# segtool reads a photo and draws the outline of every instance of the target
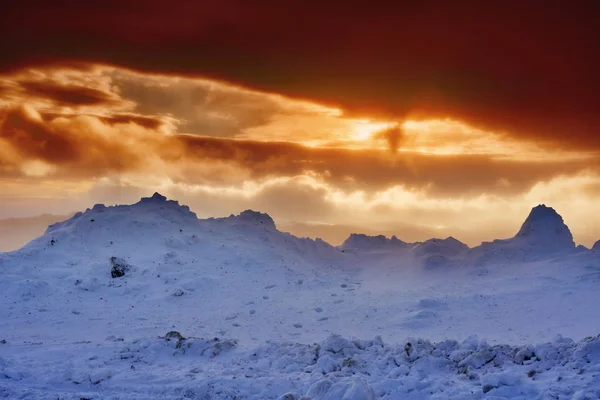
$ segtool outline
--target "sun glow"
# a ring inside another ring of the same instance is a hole
[[[391,128],[397,125],[396,123],[384,122],[374,122],[368,119],[359,119],[361,120],[356,120],[353,129],[353,135],[352,139],[360,141],[366,141],[371,139],[375,133],[383,131]]]

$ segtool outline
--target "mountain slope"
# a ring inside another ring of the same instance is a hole
[[[0,219],[0,252],[4,252],[13,251],[21,248],[31,240],[42,235],[49,225],[62,221],[70,217],[67,215],[56,215],[45,214],[33,217],[19,218]]]

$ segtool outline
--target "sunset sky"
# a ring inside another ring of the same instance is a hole
[[[20,1],[2,7],[0,24],[0,218],[33,216],[45,213],[66,214],[99,204],[129,203],[158,191],[189,206],[201,217],[229,215],[249,208],[270,213],[280,227],[301,235],[322,236],[335,243],[352,232],[395,234],[406,242],[452,235],[470,245],[514,235],[531,207],[541,203],[555,207],[572,229],[576,242],[589,246],[600,237],[600,14],[595,1],[407,1],[403,2],[241,1]]]

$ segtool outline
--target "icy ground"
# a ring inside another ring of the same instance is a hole
[[[302,399],[412,399],[445,398],[600,399],[600,295],[600,256],[597,249],[576,248],[569,230],[555,210],[541,206],[534,209],[515,238],[487,243],[472,250],[453,238],[408,244],[398,239],[353,235],[339,249],[319,240],[301,239],[277,230],[269,215],[248,211],[228,218],[200,220],[186,207],[157,195],[130,206],[106,207],[100,205],[49,228],[46,234],[16,252],[0,253],[0,397],[12,399]]]

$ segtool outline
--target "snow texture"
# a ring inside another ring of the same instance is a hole
[[[405,399],[599,399],[600,386],[600,309],[597,305],[600,276],[600,256],[597,245],[592,249],[576,248],[567,226],[553,209],[543,206],[535,207],[515,237],[483,244],[471,249],[454,238],[433,239],[420,243],[354,234],[340,247],[278,231],[271,216],[249,210],[229,217],[200,220],[188,208],[157,193],[133,205],[109,207],[98,205],[48,228],[46,233],[20,250],[0,255],[0,398],[17,399]]]

